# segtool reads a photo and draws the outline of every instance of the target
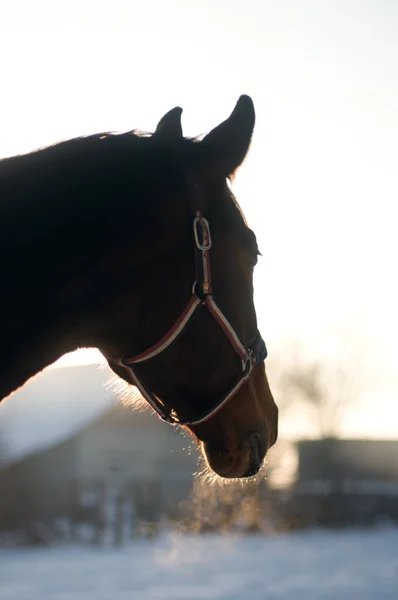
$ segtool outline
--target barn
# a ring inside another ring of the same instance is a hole
[[[96,524],[96,530],[104,529],[109,520],[120,521],[122,514],[134,515],[135,520],[154,522],[177,511],[179,503],[189,496],[198,459],[197,452],[190,439],[185,439],[179,429],[168,426],[147,410],[139,412],[119,403],[106,384],[109,375],[92,365],[49,370],[14,395],[0,410],[0,428],[3,452],[0,473],[0,529],[27,529],[33,523],[45,524],[49,529],[62,520],[75,524]]]
[[[297,480],[291,491],[290,506],[298,521],[308,526],[318,525],[335,526],[358,524],[368,525],[382,521],[398,522],[398,440],[348,439],[332,439],[303,440],[298,443],[298,467]]]

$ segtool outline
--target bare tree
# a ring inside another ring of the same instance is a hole
[[[374,372],[374,357],[371,352],[372,346],[368,331],[361,321],[357,322],[353,317],[352,322],[334,322],[328,327],[306,337],[304,346],[302,339],[290,338],[279,345],[272,367],[273,372],[270,378],[276,385],[277,402],[284,419],[288,420],[289,415],[299,410],[311,424],[318,438],[338,437],[341,431],[341,427],[348,410],[354,406],[362,390],[371,388],[374,383],[372,379]]]
[[[309,413],[317,432],[317,436],[321,438],[332,438],[338,436],[344,416],[348,407],[352,405],[356,397],[355,384],[346,368],[329,362],[315,361],[309,364],[303,364],[297,363],[287,371],[284,377],[285,391],[295,396],[297,401],[301,403],[309,409]]]

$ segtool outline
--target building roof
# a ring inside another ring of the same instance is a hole
[[[50,368],[34,378],[0,405],[0,461],[10,463],[37,451],[46,449],[65,440],[106,412],[117,403],[117,399],[107,385],[111,374],[107,367],[95,365],[57,368]]]

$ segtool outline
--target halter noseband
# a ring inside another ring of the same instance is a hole
[[[126,370],[130,379],[150,405],[164,421],[181,425],[199,425],[210,419],[228,403],[237,393],[248,379],[254,366],[264,361],[267,356],[266,346],[258,330],[251,343],[246,350],[234,329],[217,304],[212,293],[210,259],[210,252],[212,245],[209,223],[198,210],[193,221],[193,227],[195,246],[195,260],[196,278],[192,290],[192,296],[184,310],[171,328],[160,340],[145,351],[131,358],[125,359],[108,359],[112,362]],[[198,308],[205,307],[214,318],[224,333],[232,347],[241,360],[242,371],[224,395],[209,409],[194,419],[181,419],[173,410],[166,407],[153,392],[146,389],[139,379],[134,370],[134,365],[150,360],[166,350],[178,337],[184,329]]]

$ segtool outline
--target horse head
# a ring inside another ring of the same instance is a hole
[[[153,155],[157,158],[150,176],[156,181],[156,202],[149,193],[146,197],[147,219],[140,223],[138,217],[135,227],[141,228],[140,245],[134,249],[134,286],[113,298],[112,307],[107,307],[106,326],[98,346],[117,375],[137,387],[146,400],[163,419],[188,429],[200,445],[210,468],[224,478],[247,477],[255,474],[260,468],[267,451],[277,438],[277,409],[265,373],[266,348],[258,331],[253,296],[253,272],[259,252],[255,235],[248,226],[227,182],[243,162],[250,144],[255,118],[253,103],[249,97],[242,95],[229,118],[214,129],[200,141],[182,138],[181,108],[174,108],[161,119],[154,134],[144,139],[148,149],[147,170]]]

